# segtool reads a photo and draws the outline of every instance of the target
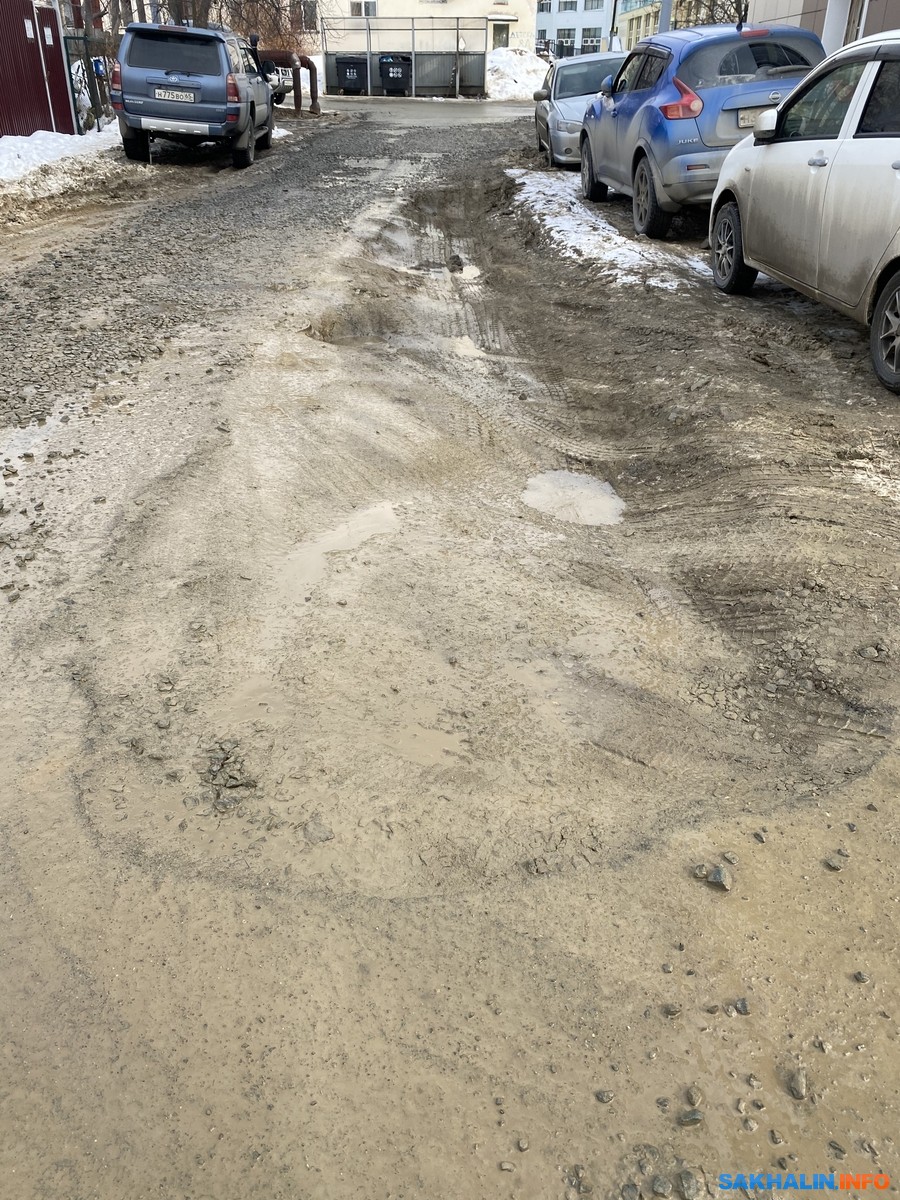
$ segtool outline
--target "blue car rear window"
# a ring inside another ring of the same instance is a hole
[[[178,71],[188,74],[217,75],[222,73],[218,41],[164,32],[134,34],[128,53],[127,62],[131,68]]]
[[[755,41],[742,38],[738,35],[732,40],[699,46],[680,63],[677,70],[678,79],[695,91],[776,78],[782,75],[801,74],[823,59],[825,51],[819,51],[815,44],[803,39],[768,38]]]

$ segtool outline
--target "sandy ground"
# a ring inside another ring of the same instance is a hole
[[[898,1192],[897,679],[898,407],[867,370],[864,332],[772,285],[743,301],[716,296],[690,266],[703,229],[686,220],[659,261],[677,287],[618,281],[610,263],[565,259],[517,196],[507,168],[538,170],[527,120],[478,106],[391,104],[304,126],[246,173],[224,172],[214,158],[172,156],[153,171],[119,166],[116,194],[6,234],[2,319],[21,348],[6,373],[0,549],[2,901],[0,1192],[18,1200],[302,1200],[714,1195],[720,1171],[886,1172]],[[614,199],[606,211],[626,236],[628,209]]]

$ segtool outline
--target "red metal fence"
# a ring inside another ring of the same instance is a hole
[[[26,0],[0,0],[0,135],[29,135],[41,129],[70,134],[76,132],[62,31],[56,8]]]

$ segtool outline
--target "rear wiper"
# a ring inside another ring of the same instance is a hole
[[[775,66],[767,68],[766,75],[770,77],[797,74],[799,75],[808,73],[812,69],[811,66],[789,65],[791,66]]]

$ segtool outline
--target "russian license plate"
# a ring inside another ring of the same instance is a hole
[[[754,109],[747,109],[739,110],[738,115],[738,127],[744,129],[749,129],[753,127],[756,118],[763,109],[758,108]]]
[[[192,91],[162,88],[155,88],[155,99],[175,101],[194,102],[195,96]]]

